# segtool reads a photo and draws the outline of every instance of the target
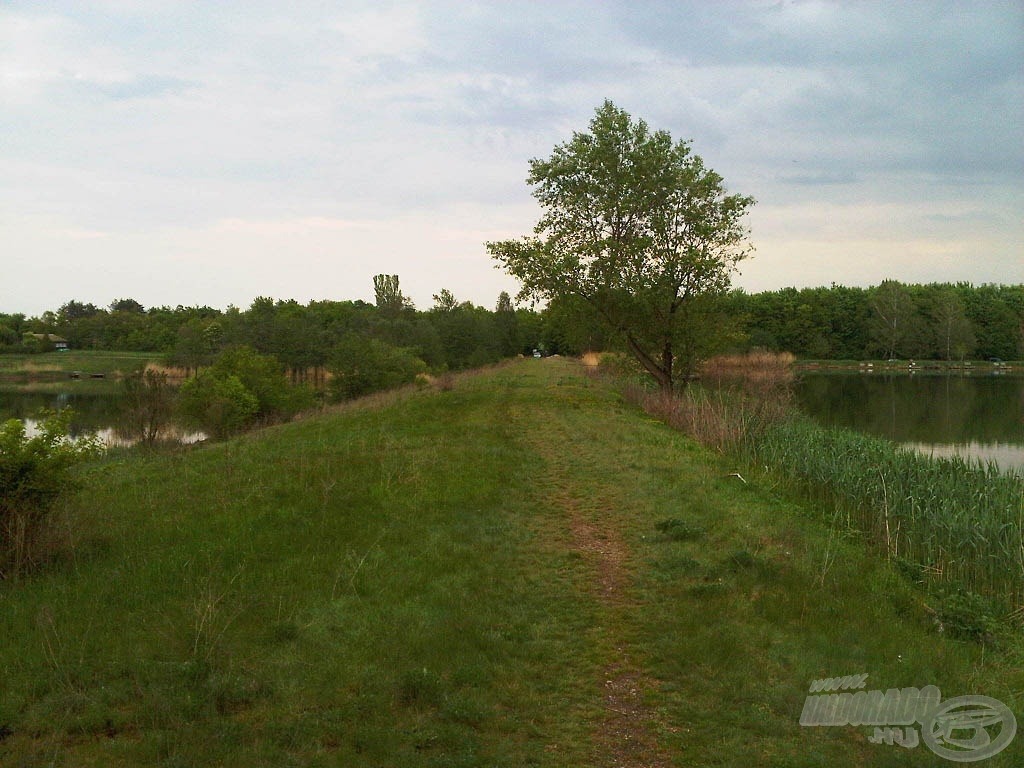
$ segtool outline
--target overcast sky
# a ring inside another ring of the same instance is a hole
[[[652,126],[687,140],[733,191],[758,198],[749,220],[756,252],[734,283],[751,291],[830,284],[869,285],[890,277],[906,281],[1024,282],[1024,2],[559,2],[149,2],[85,1],[0,3],[0,312],[40,313],[73,299],[104,305],[125,296],[144,303],[248,307],[254,297],[373,300],[372,275],[398,272],[404,292],[425,310],[441,288],[486,307],[517,284],[494,266],[482,243],[529,233],[539,214],[525,181],[530,157],[543,157],[587,123],[606,97]]]

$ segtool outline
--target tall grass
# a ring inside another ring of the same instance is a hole
[[[1016,604],[1024,604],[1024,478],[1001,470],[994,462],[924,456],[881,439],[847,430],[822,428],[805,417],[793,416],[773,425],[742,446],[741,454],[753,464],[787,476],[825,510],[833,511],[847,527],[862,531],[882,547],[888,557],[912,564],[934,579],[959,583],[976,592],[1009,599]]]
[[[653,415],[722,452],[734,455],[795,487],[835,523],[863,533],[893,559],[922,579],[959,585],[973,591],[1024,606],[1024,476],[1002,470],[994,463],[960,458],[932,458],[898,446],[886,440],[847,430],[822,428],[794,410],[788,392],[792,377],[792,357],[758,353],[712,359],[703,368],[701,385],[668,398],[631,380],[623,384],[624,395]]]
[[[676,394],[667,395],[651,387],[649,382],[635,377],[624,378],[622,385],[624,396],[651,414],[721,452],[734,452],[746,446],[772,424],[783,418],[790,412],[793,356],[788,354],[755,351],[744,355],[719,356],[708,360],[701,366],[699,382]],[[601,359],[602,370],[614,376],[621,375],[622,363],[616,367]]]

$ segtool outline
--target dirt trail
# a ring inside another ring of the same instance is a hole
[[[593,737],[595,746],[594,765],[604,768],[666,768],[673,763],[658,742],[655,730],[657,715],[644,701],[644,692],[656,685],[637,665],[624,638],[615,636],[624,613],[639,609],[628,593],[629,577],[627,565],[630,554],[628,547],[615,523],[616,511],[591,501],[598,496],[598,489],[588,489],[591,497],[584,502],[573,491],[573,479],[560,455],[567,445],[565,441],[548,441],[537,439],[532,444],[547,462],[547,475],[539,480],[548,490],[553,509],[571,534],[570,545],[581,554],[588,568],[593,572],[592,591],[610,618],[601,629],[604,639],[613,650],[602,671],[604,718],[595,727]]]

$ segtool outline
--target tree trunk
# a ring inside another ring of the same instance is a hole
[[[669,365],[666,369],[660,365],[639,345],[631,334],[627,333],[626,338],[627,345],[630,351],[637,360],[657,381],[662,393],[669,394],[673,392],[673,382],[671,366],[671,351],[669,359]]]

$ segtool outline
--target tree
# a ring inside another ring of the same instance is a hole
[[[518,324],[516,315],[510,295],[503,290],[499,295],[494,316],[497,333],[498,351],[501,357],[511,357],[519,353],[518,332]]]
[[[519,298],[549,300],[571,297],[581,299],[609,330],[620,336],[627,349],[667,392],[690,371],[677,371],[676,360],[692,361],[695,356],[686,345],[698,335],[687,325],[708,313],[683,311],[697,297],[711,298],[725,293],[736,265],[751,252],[742,219],[754,198],[726,194],[722,177],[706,167],[685,141],[674,142],[666,131],[651,132],[646,124],[607,101],[596,112],[588,133],[575,133],[569,142],[557,146],[549,160],[531,159],[528,181],[544,212],[531,237],[486,244],[490,254],[524,285]],[[714,327],[705,327],[703,333],[714,334]]]
[[[276,356],[260,354],[251,348],[243,346],[228,350],[221,354],[208,371],[221,378],[236,377],[256,399],[258,405],[253,417],[269,421],[287,417],[304,408],[312,406],[312,391],[304,386],[290,384],[284,372],[283,366]]]
[[[124,298],[113,301],[110,305],[110,312],[128,312],[141,314],[145,312],[143,305],[137,301],[131,298]]]
[[[179,391],[179,409],[185,418],[195,423],[214,437],[221,438],[244,430],[253,424],[259,411],[259,401],[237,376],[206,369],[183,384]]]
[[[85,318],[91,317],[103,311],[91,303],[82,303],[75,300],[72,300],[61,306],[57,313],[56,321],[60,324],[64,324]]]
[[[170,423],[174,410],[174,389],[169,382],[166,373],[148,368],[129,375],[123,380],[122,389],[123,393],[122,408],[126,434],[137,438],[146,445],[153,445]]]
[[[889,359],[908,354],[912,354],[918,343],[921,330],[921,325],[911,293],[904,285],[894,280],[885,280],[876,287],[870,300],[870,305],[872,312],[869,327],[869,335],[874,348]]]
[[[447,289],[442,289],[439,294],[434,294],[433,299],[435,303],[431,311],[448,312],[454,310],[458,303],[452,292]]]
[[[931,316],[931,322],[935,346],[938,355],[945,360],[964,359],[974,352],[976,342],[970,321],[966,317],[963,304],[954,287],[944,285],[935,293]]]
[[[402,293],[399,287],[399,275],[377,274],[373,279],[376,305],[383,314],[389,317],[397,317],[405,308],[412,308],[412,304]]]
[[[335,350],[329,366],[332,376],[328,386],[332,400],[344,400],[399,386],[414,381],[417,375],[426,372],[426,365],[409,350],[397,347],[375,339],[369,339],[350,334],[344,338]]]

